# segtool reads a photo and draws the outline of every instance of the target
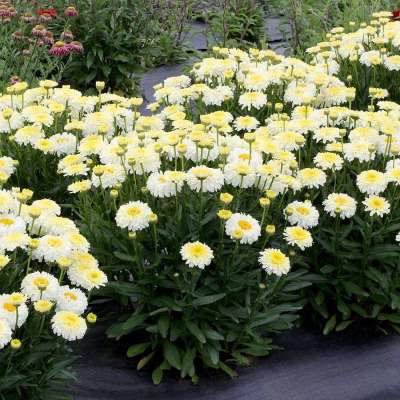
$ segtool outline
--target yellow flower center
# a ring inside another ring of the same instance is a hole
[[[141,213],[141,209],[139,207],[133,206],[131,207],[127,210],[127,214],[132,217],[136,217],[140,215]]]
[[[10,218],[4,217],[2,218],[0,218],[0,224],[9,226],[14,224],[14,220]]]
[[[62,240],[58,238],[54,237],[53,238],[49,238],[47,241],[47,244],[51,247],[60,247],[62,244]]]
[[[307,232],[304,230],[300,228],[295,228],[291,230],[291,235],[292,235],[294,239],[299,240],[305,240],[307,237]]]
[[[11,312],[16,312],[17,307],[12,304],[8,303],[4,303],[3,307],[6,311]]]
[[[342,196],[338,196],[335,200],[335,205],[339,207],[342,207],[347,205],[348,201],[348,199]]]
[[[282,253],[278,252],[273,252],[271,255],[271,259],[272,263],[277,264],[275,265],[280,265],[284,263],[285,259],[285,257]]]
[[[238,223],[239,227],[243,230],[250,230],[252,227],[251,223],[247,222],[249,221],[243,220],[239,220]]]
[[[310,211],[307,207],[300,206],[296,208],[296,211],[300,214],[304,216],[305,216],[309,215]]]
[[[378,181],[379,181],[379,174],[374,171],[370,171],[365,174],[365,180],[370,183],[374,183]]]
[[[370,204],[372,208],[379,209],[383,207],[384,205],[384,203],[382,199],[376,198],[371,200]]]
[[[202,257],[205,253],[205,251],[204,246],[203,246],[200,244],[193,244],[195,245],[191,246],[190,251],[191,255],[195,257]]]
[[[33,282],[33,284],[39,288],[46,288],[49,284],[49,280],[47,278],[41,277],[37,277]]]
[[[239,155],[239,158],[242,160],[248,160],[250,159],[250,155],[245,153],[243,153]]]
[[[76,301],[78,298],[75,293],[71,292],[65,292],[64,295],[65,298],[73,301]]]
[[[78,317],[76,315],[72,314],[65,315],[63,319],[65,324],[69,327],[74,327],[78,325]]]

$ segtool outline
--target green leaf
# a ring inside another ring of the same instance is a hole
[[[335,327],[336,325],[336,314],[329,319],[325,325],[323,330],[323,334],[326,335],[332,331]]]
[[[354,322],[353,320],[347,320],[349,321],[344,321],[337,325],[335,329],[337,332],[345,330],[350,324]]]
[[[149,346],[152,343],[148,342],[143,342],[145,343],[141,343],[134,345],[130,346],[127,351],[127,357],[131,358],[143,353]]]
[[[170,325],[170,319],[168,315],[162,315],[158,320],[158,329],[160,333],[163,338],[167,338]]]
[[[189,321],[185,321],[185,323],[189,331],[202,343],[206,343],[206,338],[205,336],[196,323]]]
[[[135,259],[133,255],[131,255],[119,252],[120,251],[114,251],[114,253],[113,253],[115,257],[123,261],[128,261],[126,262],[134,263],[135,261]]]
[[[155,385],[157,385],[161,383],[163,376],[163,369],[162,369],[159,367],[155,369],[152,374],[152,380]]]
[[[221,361],[219,361],[218,366],[226,373],[232,378],[234,378],[238,376],[236,372],[223,362]]]
[[[346,291],[350,294],[355,294],[360,296],[364,296],[364,297],[368,296],[368,293],[366,292],[360,287],[354,283],[350,281],[342,281],[342,284]]]
[[[249,359],[241,354],[239,351],[236,351],[232,353],[232,355],[238,363],[240,365],[244,366],[248,366],[250,363]]]
[[[227,295],[224,293],[220,293],[222,294],[218,294],[200,297],[194,300],[193,301],[193,306],[200,306],[204,305],[211,304],[225,297]]]
[[[135,313],[122,324],[123,329],[126,331],[131,331],[135,328],[142,324],[145,320],[147,318],[146,314]]]
[[[396,310],[400,309],[400,296],[395,294],[392,294],[391,297],[391,308]]]
[[[205,350],[213,365],[217,365],[219,361],[219,351],[212,346],[210,345],[205,345],[204,347],[204,351]]]
[[[148,355],[144,357],[138,362],[137,366],[137,370],[139,370],[143,368],[152,358],[155,354],[155,350]]]
[[[250,325],[251,328],[254,328],[260,326],[265,325],[278,319],[281,316],[278,314],[273,314],[267,313],[260,317],[258,318],[254,318],[253,322]],[[266,315],[269,314],[271,315]]]
[[[328,274],[334,271],[337,268],[333,265],[331,265],[327,264],[329,265],[324,265],[321,269],[320,271],[324,274]]]
[[[164,352],[164,356],[169,363],[175,368],[179,370],[181,369],[181,357],[177,346],[176,346],[172,343],[168,341],[164,341],[163,352]]]
[[[195,348],[191,348],[193,349],[188,349],[185,353],[182,360],[181,376],[183,379],[186,375],[193,376],[195,372],[194,361],[196,350]]]
[[[400,324],[400,315],[396,314],[382,314],[379,316],[379,320],[385,320],[398,324]]]
[[[288,284],[283,288],[284,293],[285,292],[296,291],[303,288],[311,286],[313,284],[310,282],[293,282]]]
[[[342,301],[339,298],[337,304],[338,309],[342,314],[344,319],[347,319],[349,316],[350,318],[351,311],[349,307]]]
[[[219,333],[216,331],[212,329],[203,329],[204,335],[208,338],[212,340],[220,341],[224,340],[224,336]]]
[[[315,297],[315,301],[317,305],[321,305],[323,302],[325,297],[323,292],[322,291],[318,291],[317,295]]]

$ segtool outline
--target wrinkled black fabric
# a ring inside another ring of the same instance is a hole
[[[104,337],[101,327],[97,327],[90,332],[80,345],[82,358],[79,362],[76,369],[78,380],[71,389],[75,400],[234,400],[238,399],[261,400],[400,400],[400,336],[371,336],[347,334],[325,336],[302,329],[297,329],[280,335],[275,341],[286,350],[273,352],[270,356],[255,362],[252,366],[238,369],[239,377],[235,379],[220,375],[201,377],[200,383],[196,387],[187,381],[179,381],[168,375],[159,386],[153,386],[149,371],[136,371],[133,361],[125,357],[121,352],[116,350],[115,344]]]

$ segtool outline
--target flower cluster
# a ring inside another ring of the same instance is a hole
[[[11,86],[0,98],[0,131],[5,154],[18,160],[19,180],[30,175],[30,162],[35,159],[41,166],[38,172],[52,182],[62,198],[69,196],[74,212],[113,282],[108,292],[130,311],[108,330],[109,337],[120,337],[140,329],[146,341],[127,350],[130,356],[144,355],[138,366],[143,367],[159,351],[165,359],[155,370],[156,381],[165,369],[176,368],[196,382],[195,359],[233,374],[223,359],[231,357],[245,363],[248,355],[262,355],[271,348],[259,330],[276,331],[292,326],[297,311],[307,304],[307,315],[324,327],[324,332],[339,331],[364,318],[388,328],[398,329],[400,303],[398,273],[399,241],[400,129],[400,105],[391,99],[392,92],[384,84],[367,87],[368,108],[363,104],[357,79],[341,79],[345,34],[336,28],[330,41],[314,49],[311,63],[277,54],[270,50],[213,48],[213,56],[194,64],[189,75],[171,77],[155,87],[155,101],[147,106],[149,113],[138,112],[143,100],[104,92],[105,82],[96,82],[97,95],[90,96],[48,80],[29,90],[23,82]],[[87,254],[88,244],[74,232],[74,222],[60,220],[58,216],[31,218],[23,206],[15,226],[30,227],[26,234],[40,234],[37,247],[29,252],[32,261],[55,263],[64,257],[76,261],[70,251]],[[106,280],[93,264],[93,276],[73,264],[66,272],[71,282],[88,290]],[[400,31],[398,23],[389,21],[382,12],[376,33],[365,31],[361,42],[393,32],[393,39]],[[15,170],[16,163],[4,157],[3,182]],[[358,31],[349,37],[361,37]],[[93,262],[85,258],[84,266]]]
[[[19,5],[15,8],[8,0],[1,0],[0,5],[0,28],[2,35],[1,43],[3,48],[2,58],[3,62],[11,65],[2,73],[1,80],[9,79],[11,83],[23,80],[36,81],[35,73],[39,70],[42,77],[53,74],[55,69],[60,69],[66,61],[57,60],[57,58],[64,58],[69,55],[83,53],[83,44],[74,39],[74,35],[69,28],[69,18],[76,16],[77,12],[74,6],[67,7],[63,13],[58,11],[54,8],[41,8],[32,10],[30,5]]]
[[[392,12],[383,11],[374,13],[369,23],[363,22],[357,27],[355,22],[350,22],[348,27],[335,27],[328,33],[325,41],[307,49],[311,57],[311,62],[315,64],[323,64],[334,73],[351,82],[356,86],[358,93],[357,103],[362,104],[369,93],[372,103],[384,99],[390,92],[393,100],[399,100],[399,93],[394,83],[397,74],[400,69],[400,22],[392,17]]]
[[[28,342],[34,336],[40,342],[45,322],[49,323],[55,335],[60,336],[69,341],[83,338],[86,331],[86,323],[83,317],[88,305],[87,293],[106,284],[107,279],[104,273],[99,269],[97,260],[89,253],[89,243],[80,233],[73,221],[60,215],[60,205],[49,199],[31,200],[33,194],[32,190],[15,188],[9,190],[2,188],[0,192],[0,288],[9,292],[0,295],[0,347],[3,348],[13,340]],[[15,164],[9,157],[0,157],[0,167],[3,174],[12,175]],[[39,332],[30,332],[28,328],[24,329],[28,319],[38,319],[42,320]],[[69,278],[70,284],[65,281],[65,276]],[[2,181],[6,180],[3,176]]]

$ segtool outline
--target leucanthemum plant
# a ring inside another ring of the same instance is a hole
[[[400,301],[398,186],[400,182],[400,106],[389,98],[391,93],[383,84],[368,87],[368,109],[364,107],[355,81],[339,79],[339,65],[324,53],[309,64],[294,58],[281,56],[269,50],[214,49],[214,55],[195,64],[189,76],[170,77],[155,87],[156,102],[147,105],[150,115],[139,114],[142,98],[126,98],[105,92],[105,83],[97,82],[97,96],[84,96],[78,91],[46,81],[38,87],[0,97],[4,149],[19,157],[18,180],[30,173],[29,156],[48,154],[54,162],[41,168],[54,176],[54,190],[68,202],[83,234],[90,240],[94,254],[106,268],[110,282],[101,294],[119,303],[118,321],[108,330],[108,336],[130,342],[128,356],[138,359],[138,368],[152,367],[154,383],[160,382],[165,370],[179,370],[181,376],[197,381],[200,367],[218,368],[234,376],[233,364],[247,364],[252,356],[265,355],[273,348],[266,334],[291,327],[307,298],[303,321],[312,321],[327,333],[370,322],[374,329],[398,330]],[[35,257],[44,257],[45,252],[35,251]],[[55,259],[59,253],[47,256]]]
[[[64,398],[64,383],[73,378],[71,366],[76,357],[69,343],[73,341],[82,339],[86,332],[88,323],[95,323],[96,315],[88,312],[88,299],[92,291],[105,285],[107,281],[105,274],[98,268],[98,262],[89,252],[89,243],[80,233],[73,221],[60,216],[60,205],[49,199],[31,200],[34,194],[31,190],[18,188],[6,189],[2,186],[14,171],[16,162],[8,157],[0,157],[1,180],[0,193],[0,397],[5,399],[30,398],[41,399]]]
[[[310,56],[310,62],[318,64],[324,64],[343,80],[348,82],[357,89],[356,106],[365,108],[368,104],[387,98],[390,92],[391,100],[400,101],[400,93],[398,88],[400,65],[400,22],[394,19],[391,11],[380,11],[373,14],[370,21],[357,24],[351,21],[345,26],[334,27],[327,35],[325,40],[308,49],[307,52]]]

